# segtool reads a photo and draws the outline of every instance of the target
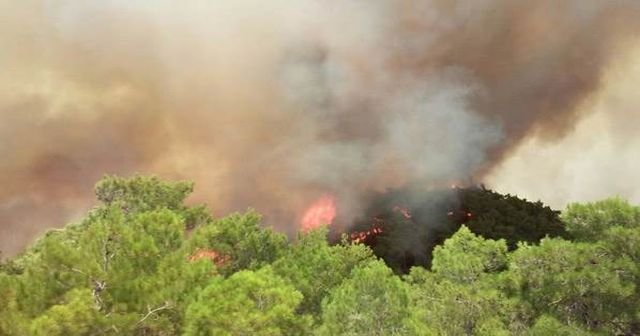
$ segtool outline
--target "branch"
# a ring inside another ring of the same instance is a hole
[[[108,245],[111,239],[111,237],[107,237],[103,242],[102,250],[103,256],[103,263],[102,267],[104,272],[107,273],[108,271],[109,266],[109,262],[113,254],[110,254],[109,250],[108,249]]]
[[[86,273],[76,268],[71,267],[70,269],[68,266],[66,266],[68,269],[72,271],[80,274],[90,278],[90,276]]]
[[[560,303],[563,299],[564,298],[560,298],[560,299],[555,300],[549,303],[548,306],[554,306]]]
[[[149,309],[148,313],[140,320],[136,323],[136,326],[141,324],[148,318],[152,315],[158,312],[164,310],[169,309],[171,308],[171,304],[169,302],[165,302],[163,305],[158,307],[154,309]]]
[[[104,307],[104,305],[100,295],[101,292],[106,289],[107,285],[105,281],[97,280],[93,280],[95,285],[93,289],[92,294],[94,298],[94,300],[99,310],[102,311]]]

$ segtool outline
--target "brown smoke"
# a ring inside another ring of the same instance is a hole
[[[361,194],[414,182],[426,187],[486,174],[530,134],[557,140],[570,131],[592,96],[601,90],[603,77],[618,55],[624,55],[640,30],[640,4],[634,0],[446,1],[320,0],[160,1],[84,1],[0,0],[0,59],[4,75],[0,82],[0,250],[14,254],[44,228],[61,225],[91,204],[91,187],[102,174],[156,173],[164,177],[192,179],[197,183],[196,200],[208,202],[217,214],[250,206],[266,214],[268,223],[291,232],[305,207],[326,192],[336,195],[343,215],[358,211]]]
[[[640,204],[640,194],[638,170],[640,155],[640,139],[638,135],[640,96],[637,95],[637,85],[640,81],[640,47],[633,52],[629,53],[609,71],[603,80],[605,84],[601,91],[592,98],[586,112],[588,116],[576,124],[575,129],[559,141],[550,144],[536,137],[530,137],[511,155],[497,166],[486,179],[492,186],[532,199],[541,199],[552,207],[563,208],[567,202],[580,202],[593,201],[618,195],[636,204]]]

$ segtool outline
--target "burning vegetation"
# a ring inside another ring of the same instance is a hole
[[[348,235],[349,240],[355,243],[369,243],[373,240],[379,235],[383,233],[383,229],[375,226],[370,229],[365,231],[359,231],[353,232]]]
[[[170,1],[27,1],[3,1],[0,10],[12,19],[2,21],[0,41],[6,41],[0,67],[12,70],[0,80],[0,151],[3,160],[0,169],[0,248],[10,255],[18,252],[43,229],[64,223],[92,205],[91,185],[104,174],[157,174],[167,178],[194,180],[200,187],[192,199],[210,204],[217,213],[228,213],[252,207],[264,214],[266,223],[293,236],[300,229],[309,230],[324,222],[351,223],[358,220],[371,192],[417,185],[428,187],[470,177],[482,180],[520,145],[534,138],[561,139],[589,112],[582,108],[608,86],[607,74],[612,67],[632,55],[640,28],[640,2],[633,0],[446,1],[438,0],[400,1],[259,1],[253,0],[201,1],[182,7]],[[330,194],[342,209],[334,216],[330,200],[319,200],[323,191]],[[624,124],[633,125],[637,114],[624,113]],[[398,202],[416,217],[415,204]],[[303,212],[318,200],[314,210]]]
[[[503,195],[480,186],[465,188],[460,187],[422,192],[406,189],[390,190],[385,193],[371,195],[368,208],[355,222],[346,227],[331,220],[318,223],[330,225],[334,242],[339,242],[344,234],[350,242],[367,245],[392,268],[399,272],[406,272],[413,266],[430,266],[433,248],[455,233],[464,224],[473,232],[489,239],[505,239],[509,247],[513,249],[519,241],[536,243],[545,236],[556,237],[564,237],[568,236],[559,218],[559,212],[553,210],[539,202],[532,202],[509,195]],[[335,203],[331,203],[332,219],[337,218]],[[325,209],[320,201],[311,210]]]
[[[557,213],[539,204],[475,187],[418,192],[402,188],[369,196],[369,206],[358,221],[346,230],[340,228],[340,203],[327,196],[311,205],[313,218],[334,219],[330,227],[337,241],[331,242],[328,229],[312,230],[294,240],[261,225],[261,216],[253,211],[214,218],[203,207],[184,205],[191,184],[139,177],[128,179],[109,177],[98,183],[96,190],[100,204],[80,223],[50,232],[21,255],[0,263],[0,297],[7,303],[0,306],[0,335],[75,335],[313,335],[322,336],[345,335],[527,335],[574,334],[639,335],[640,327],[635,303],[640,299],[638,265],[630,259],[638,255],[640,243],[640,209],[618,199],[569,207],[559,222]],[[512,249],[516,241],[537,242],[523,248]],[[544,235],[570,238],[538,240]],[[357,316],[352,322],[344,316]]]
[[[302,231],[307,232],[320,226],[332,224],[336,216],[336,206],[335,199],[328,195],[324,195],[311,205],[305,212],[301,221],[301,227]]]

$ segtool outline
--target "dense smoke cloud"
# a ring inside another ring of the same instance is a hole
[[[196,200],[208,202],[217,214],[253,206],[266,215],[268,224],[292,232],[306,207],[323,194],[336,195],[343,221],[362,210],[361,197],[372,191],[411,184],[431,187],[485,175],[530,134],[557,140],[572,128],[587,101],[601,89],[603,76],[617,56],[625,54],[632,38],[640,32],[640,6],[635,0],[501,1],[381,1],[255,0],[174,2],[170,1],[0,1],[0,11],[6,15],[0,22],[0,64],[5,72],[0,84],[0,221],[0,250],[15,252],[40,229],[63,224],[78,209],[91,205],[91,186],[103,174],[155,173],[164,177],[193,179],[197,184]]]
[[[493,186],[532,199],[540,199],[556,208],[563,208],[567,201],[576,202],[593,201],[616,195],[620,196],[636,204],[640,204],[640,195],[638,169],[640,154],[640,138],[638,134],[640,97],[637,93],[637,85],[640,81],[640,47],[629,53],[615,66],[610,69],[604,79],[606,84],[600,92],[594,96],[586,109],[587,117],[583,118],[568,135],[559,141],[551,143],[535,137],[528,139],[506,160],[498,165],[485,180]]]

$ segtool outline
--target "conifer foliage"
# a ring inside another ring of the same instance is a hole
[[[190,183],[163,181],[153,177],[120,178],[105,177],[95,188],[100,205],[91,210],[83,220],[45,234],[21,255],[0,262],[0,335],[469,335],[640,335],[640,208],[620,199],[571,205],[560,215],[511,197],[479,190],[463,196],[464,210],[477,215],[477,219],[461,223],[431,250],[420,252],[432,258],[428,266],[412,266],[404,276],[362,242],[354,242],[345,235],[339,243],[329,243],[330,233],[325,227],[290,238],[261,226],[261,217],[254,210],[214,219],[204,206],[186,206],[184,201],[194,187]],[[410,220],[403,211],[396,213],[397,220]]]

